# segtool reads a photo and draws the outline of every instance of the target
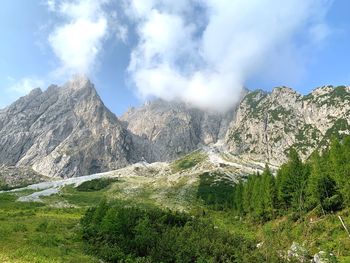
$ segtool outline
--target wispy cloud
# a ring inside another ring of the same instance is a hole
[[[325,17],[331,1],[323,0],[267,0],[263,1],[259,0],[181,0],[177,1],[167,0],[127,0],[127,13],[132,22],[136,24],[136,32],[139,38],[137,46],[132,53],[132,57],[129,67],[129,72],[141,97],[155,96],[170,100],[182,100],[199,107],[223,111],[232,106],[238,99],[243,86],[248,79],[255,75],[284,74],[299,70],[305,66],[300,51],[307,47],[311,49],[323,41],[330,34],[330,29],[325,21]],[[285,68],[285,64],[291,65]]]
[[[108,4],[109,0],[86,0],[64,1],[56,2],[49,0],[48,3],[49,9],[57,14],[61,22],[57,24],[49,36],[49,43],[60,62],[60,66],[56,72],[60,76],[82,73],[90,73],[94,70],[98,57],[102,50],[104,41],[107,39],[110,33],[109,27],[109,17],[103,8]]]
[[[24,78],[17,81],[13,80],[15,79],[9,78],[9,79],[11,83],[8,89],[8,92],[15,93],[18,95],[24,95],[31,91],[33,89],[37,88],[41,88],[43,87],[45,83],[42,79],[37,78],[33,77],[35,78]]]
[[[32,89],[38,88],[42,88],[46,85],[45,81],[39,78],[35,77],[28,77],[17,80],[12,77],[8,76],[10,77],[7,77],[8,86],[9,87],[5,88],[3,92],[4,96],[1,96],[0,101],[0,109],[3,108],[14,100],[21,96],[27,95]]]

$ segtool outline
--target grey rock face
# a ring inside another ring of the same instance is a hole
[[[0,164],[9,167],[31,167],[37,173],[48,176],[72,177],[113,170],[140,161],[170,161],[197,149],[202,146],[219,142],[223,151],[228,150],[242,157],[261,162],[268,162],[278,165],[285,161],[288,150],[293,147],[302,153],[303,158],[308,157],[314,149],[327,144],[332,135],[348,134],[350,130],[350,87],[323,87],[315,90],[307,96],[303,96],[286,87],[276,88],[270,94],[262,91],[243,92],[240,104],[225,114],[207,112],[193,108],[183,103],[157,100],[129,110],[119,119],[104,106],[93,85],[86,77],[78,76],[61,87],[52,85],[44,92],[37,88],[26,96],[21,98],[10,106],[0,111]]]
[[[23,97],[7,108],[0,112],[0,159],[2,164],[9,166],[29,166],[39,173],[50,176],[70,177],[94,173],[118,168],[124,166],[133,161],[131,154],[133,147],[131,137],[121,124],[117,117],[106,108],[97,94],[93,86],[87,78],[78,76],[62,87],[50,86],[44,93],[39,89],[35,89],[28,95]]]
[[[336,87],[326,86],[317,89],[308,95],[303,96],[291,89],[284,87],[276,88],[270,93],[259,91],[250,92],[244,99],[238,108],[236,117],[232,122],[226,136],[226,143],[231,151],[237,154],[250,157],[258,161],[269,162],[278,165],[285,161],[290,148],[292,147],[299,151],[304,159],[308,157],[316,148],[326,146],[333,135],[338,136],[350,133],[350,88],[344,86]]]
[[[154,100],[156,101],[146,103],[141,107],[137,109],[133,108],[127,111],[120,119],[124,122],[125,126],[134,136],[134,141],[138,148],[143,152],[143,156],[148,162],[159,161],[166,161],[174,159],[182,155],[192,151],[198,149],[199,145],[204,145],[217,142],[219,139],[223,139],[226,133],[229,124],[235,114],[235,108],[225,114],[213,113],[208,113],[191,107],[179,102],[169,102],[161,100]]]

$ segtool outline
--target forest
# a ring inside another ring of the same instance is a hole
[[[89,208],[81,221],[82,236],[88,252],[108,262],[285,262],[275,250],[267,254],[256,248],[257,240],[228,230],[218,228],[207,214],[211,211],[221,211],[226,215],[238,217],[240,222],[250,222],[257,227],[269,221],[287,216],[293,221],[297,221],[308,213],[312,212],[320,216],[332,213],[350,207],[350,135],[341,140],[333,139],[330,145],[327,149],[316,151],[304,163],[295,150],[291,148],[288,161],[273,173],[267,164],[263,173],[253,174],[233,185],[226,181],[216,182],[210,173],[201,174],[196,198],[205,204],[196,214],[162,209],[151,205],[128,203],[118,200],[108,202],[103,200],[97,207]]]
[[[290,150],[288,161],[280,167],[275,176],[271,172],[267,164],[263,173],[250,175],[247,180],[236,185],[233,189],[233,203],[232,208],[238,215],[249,217],[258,221],[267,221],[290,213],[296,219],[308,212],[313,211],[320,214],[332,213],[350,205],[350,137],[348,135],[342,140],[333,139],[329,148],[320,151],[316,151],[303,163],[294,148]]]
[[[233,235],[226,231],[218,229],[209,218],[192,216],[186,213],[160,209],[155,207],[147,207],[127,204],[120,201],[114,201],[110,202],[102,201],[98,207],[90,208],[81,220],[82,236],[86,244],[86,250],[101,259],[108,262],[215,262],[266,262],[260,252],[256,250],[254,239],[249,239],[241,235]]]

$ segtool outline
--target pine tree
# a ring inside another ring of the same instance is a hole
[[[251,214],[253,210],[252,202],[252,198],[253,186],[254,180],[253,182],[254,175],[252,175],[248,177],[247,181],[244,185],[243,192],[243,209],[245,214]]]
[[[284,166],[283,164],[278,172],[278,198],[281,204],[284,209],[288,209],[292,208],[296,211],[300,211],[304,210],[307,181],[309,170],[307,166],[304,166],[296,151],[293,149],[291,149],[288,162]]]
[[[267,219],[272,219],[274,216],[274,211],[276,207],[276,197],[277,199],[276,193],[277,195],[276,188],[275,179],[272,174],[270,170],[268,165],[266,165],[264,171],[262,175],[262,201],[264,213],[264,218]]]
[[[244,186],[242,182],[241,182],[237,184],[234,189],[234,193],[233,208],[237,214],[242,215],[243,215],[244,211],[243,206],[243,194]]]
[[[340,181],[341,185],[340,184],[341,188],[342,195],[344,198],[345,204],[350,207],[350,136],[346,136],[343,141],[342,149],[341,154],[342,160],[339,162],[342,166],[342,171],[340,171],[340,176],[342,177]]]
[[[252,197],[251,205],[252,207],[252,214],[254,218],[259,219],[261,218],[264,212],[262,196],[262,179],[260,175],[258,174],[252,177],[253,178]]]

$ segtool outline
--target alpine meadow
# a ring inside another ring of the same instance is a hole
[[[350,263],[350,19],[348,13],[350,2],[346,0],[123,0],[4,0],[0,9],[0,238],[0,262],[9,263],[282,263]]]

